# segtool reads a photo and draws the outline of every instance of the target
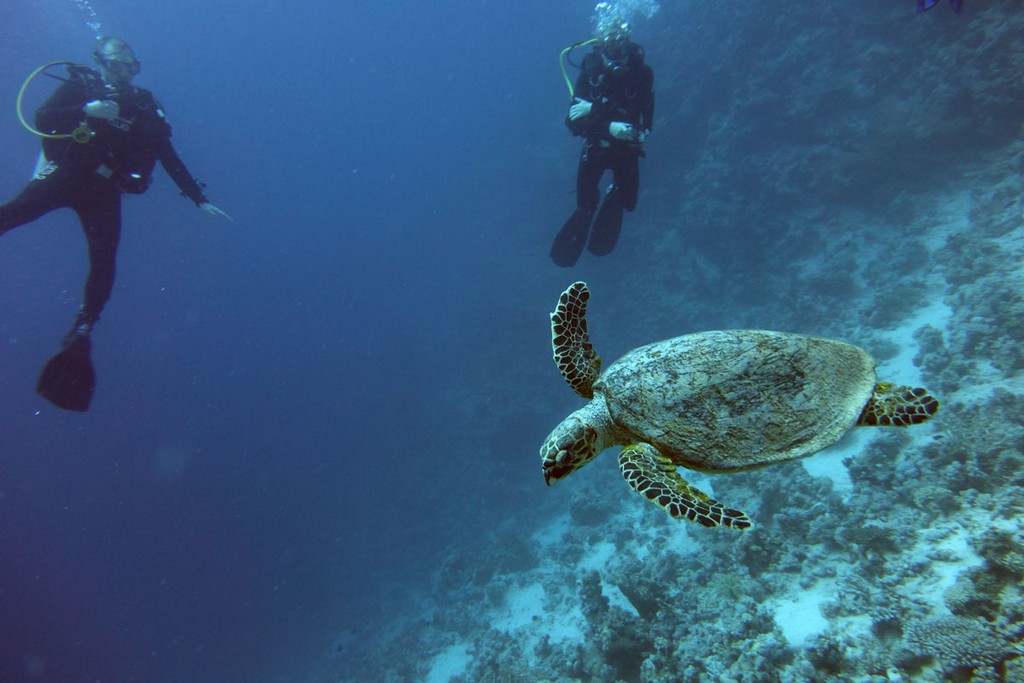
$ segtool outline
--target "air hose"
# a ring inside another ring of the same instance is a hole
[[[93,132],[88,126],[84,124],[76,128],[68,134],[45,133],[35,129],[25,119],[22,112],[22,103],[25,91],[34,78],[51,66],[74,64],[73,62],[61,61],[55,61],[43,65],[29,74],[18,91],[16,102],[16,108],[19,121],[28,131],[40,137],[50,139],[71,139],[79,143],[88,143],[92,138]]]
[[[570,100],[574,99],[574,89],[566,69],[565,64],[567,54],[577,47],[581,47],[596,42],[598,38],[591,38],[591,39],[573,44],[563,49],[560,53],[559,58],[559,62],[563,77],[569,90]]]

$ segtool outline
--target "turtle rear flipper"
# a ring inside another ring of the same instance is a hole
[[[593,399],[593,386],[599,374],[601,362],[589,341],[588,329],[585,317],[587,303],[590,293],[585,282],[575,282],[561,294],[555,310],[551,315],[552,344],[553,356],[560,373],[574,391],[586,399]]]
[[[619,460],[620,472],[628,484],[643,497],[662,508],[675,519],[692,521],[707,527],[725,527],[742,530],[752,527],[752,522],[746,514],[738,510],[728,508],[684,480],[677,472],[670,459],[664,456],[649,444],[638,443],[625,446],[620,453]]]
[[[938,411],[939,401],[924,388],[888,383],[878,383],[875,387],[872,395],[856,423],[861,426],[907,426],[927,421]]]

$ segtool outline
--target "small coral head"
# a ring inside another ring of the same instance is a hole
[[[598,434],[594,427],[585,423],[573,414],[556,427],[540,449],[545,481],[548,486],[563,479],[592,460],[599,453],[596,447]]]

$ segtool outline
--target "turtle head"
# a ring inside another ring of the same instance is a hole
[[[613,429],[603,400],[596,400],[570,415],[553,430],[540,449],[545,481],[549,486],[565,478],[594,459],[604,449],[614,444]]]
[[[593,460],[596,455],[597,429],[583,423],[571,415],[554,430],[540,449],[545,481],[549,486],[562,479]]]

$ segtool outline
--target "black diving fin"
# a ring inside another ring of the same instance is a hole
[[[593,210],[577,209],[566,222],[556,236],[549,254],[556,265],[564,267],[571,267],[577,262],[586,244],[591,222],[593,218]]]
[[[88,410],[95,388],[95,373],[91,357],[91,341],[88,336],[78,336],[66,345],[64,349],[49,360],[40,374],[36,392],[58,407],[66,410],[83,412]]]
[[[623,206],[617,188],[613,187],[607,194],[594,221],[588,244],[588,250],[595,255],[602,256],[609,254],[614,250],[621,231],[623,220]]]

